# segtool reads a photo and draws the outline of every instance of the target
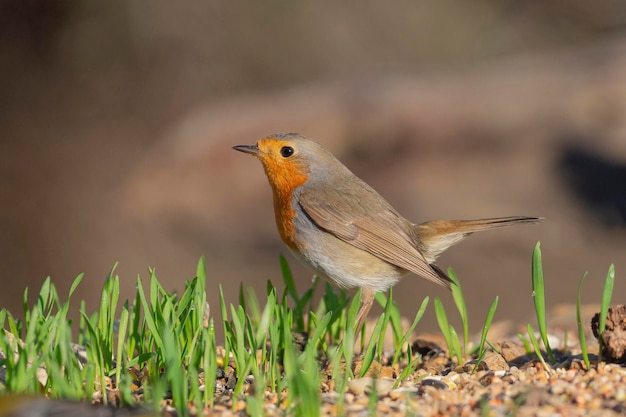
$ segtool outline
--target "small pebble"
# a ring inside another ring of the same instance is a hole
[[[433,387],[437,389],[450,389],[449,385],[442,381],[441,378],[430,377],[422,380],[420,385],[422,386],[426,386]]]
[[[348,388],[353,394],[358,395],[367,394],[371,392],[371,389],[375,387],[378,396],[386,396],[390,392],[393,387],[395,383],[395,379],[386,378],[374,379],[370,377],[365,377],[352,380],[348,382]]]

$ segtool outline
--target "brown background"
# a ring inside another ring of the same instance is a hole
[[[15,0],[0,3],[0,280],[0,306],[17,313],[26,286],[32,297],[49,274],[63,295],[78,272],[88,275],[76,294],[94,311],[102,281],[117,260],[125,298],[134,295],[135,277],[153,266],[168,290],[180,290],[193,275],[199,256],[207,256],[210,303],[217,312],[217,285],[224,284],[228,301],[235,302],[240,283],[263,289],[268,278],[280,286],[278,254],[286,252],[274,228],[270,192],[258,161],[230,150],[233,145],[248,144],[277,131],[297,131],[320,141],[357,174],[381,192],[405,216],[417,222],[440,218],[475,218],[506,215],[542,215],[548,219],[541,225],[499,230],[475,236],[444,255],[438,264],[455,268],[467,292],[472,330],[477,331],[494,295],[501,296],[497,318],[523,324],[531,312],[530,257],[534,242],[542,240],[549,305],[574,302],[578,278],[589,269],[584,301],[599,302],[602,279],[611,261],[617,265],[616,302],[624,302],[626,184],[626,12],[615,2],[586,2],[400,1],[391,6],[374,1],[339,3],[328,1],[308,2],[122,1],[103,2]],[[440,295],[450,304],[450,295],[429,283],[409,277],[395,288],[403,311],[411,316],[424,295]],[[312,276],[287,254],[303,290]],[[431,313],[421,330],[435,328]]]

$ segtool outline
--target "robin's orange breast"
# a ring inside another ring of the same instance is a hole
[[[294,206],[294,193],[297,188],[306,183],[308,177],[305,170],[297,164],[277,164],[271,159],[267,159],[262,162],[272,189],[275,218],[278,231],[283,242],[292,250],[298,250],[296,243],[296,237],[297,231],[294,222],[296,216],[296,212]]]

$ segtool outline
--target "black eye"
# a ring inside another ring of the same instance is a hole
[[[294,154],[295,151],[293,147],[288,146],[284,146],[280,149],[280,153],[283,157],[287,158]]]

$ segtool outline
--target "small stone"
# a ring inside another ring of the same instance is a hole
[[[393,379],[397,378],[398,374],[395,370],[395,369],[389,366],[383,366],[380,370],[378,377],[381,378]]]
[[[377,361],[373,361],[369,367],[367,371],[364,376],[367,377],[376,378],[380,376],[382,365]],[[356,364],[354,368],[354,374],[360,374],[363,363],[360,359]]]
[[[587,403],[587,399],[585,394],[583,393],[582,393],[575,396],[574,400],[579,407],[585,407]]]
[[[444,351],[442,347],[445,343],[445,341],[441,335],[437,334],[433,335],[427,334],[428,335],[423,335],[418,338],[413,342],[412,349],[413,353],[418,353],[425,357],[426,356],[437,354]]]
[[[558,384],[553,386],[550,388],[550,393],[556,396],[563,395],[561,394],[565,393],[565,388],[562,384]]]
[[[456,390],[458,386],[457,385],[455,382],[448,380],[444,380],[443,382],[447,384],[449,389],[452,390]]]
[[[328,392],[330,393],[325,393],[321,395],[322,401],[327,404],[336,404],[338,401],[339,397],[339,393],[335,392]]]
[[[400,389],[396,389],[391,391],[390,391],[388,395],[391,400],[396,401],[400,401],[404,399],[406,395],[406,393],[404,390]]]
[[[365,404],[350,404],[346,409],[347,414],[349,414],[360,415],[362,412],[367,411],[367,405]]]
[[[358,404],[366,406],[369,406],[370,402],[370,399],[368,395],[361,395],[355,399],[354,404]]]
[[[483,361],[487,366],[489,370],[494,370],[492,371],[501,370],[508,370],[509,366],[507,362],[502,355],[492,351],[488,351],[485,355]]]
[[[370,377],[364,377],[362,378],[355,379],[348,382],[348,388],[350,392],[356,395],[369,394],[374,387],[378,396],[386,396],[390,392],[396,380],[387,378],[374,379]]]
[[[247,405],[246,402],[247,401],[240,400],[236,402],[235,410],[236,412],[240,412],[245,410]]]
[[[474,359],[468,361],[461,365],[456,366],[452,372],[460,374],[467,373],[472,373],[476,370],[487,370],[486,364],[483,362],[479,363]]]
[[[441,374],[447,369],[448,369],[451,363],[450,363],[449,359],[443,356],[438,356],[433,358],[432,358],[425,361],[424,366],[427,372],[434,374]]]
[[[461,378],[460,374],[456,372],[452,372],[447,375],[446,376],[446,380],[450,381],[451,382],[458,382]]]
[[[483,386],[487,386],[491,384],[495,376],[493,371],[488,371],[490,372],[485,373],[485,375],[481,377],[480,377],[479,381]]]
[[[437,389],[449,389],[449,386],[439,378],[429,377],[431,378],[426,378],[421,381],[420,386],[427,387],[433,387]]]
[[[328,415],[338,415],[339,409],[338,405],[336,404],[325,404],[326,412],[327,410]]]
[[[367,386],[371,386],[372,382],[372,377],[363,377],[365,378],[360,378],[352,380],[348,382],[348,390],[352,393],[356,395],[363,395]]]
[[[396,381],[395,379],[387,378],[382,378],[373,380],[373,387],[375,387],[377,395],[381,397],[387,396],[392,389]],[[366,390],[367,393],[371,392],[370,388]]]
[[[502,341],[504,342],[495,343],[502,356],[507,363],[512,363],[516,365],[521,365],[527,362],[529,358],[526,354],[526,350],[521,344],[515,343],[511,341]]]

